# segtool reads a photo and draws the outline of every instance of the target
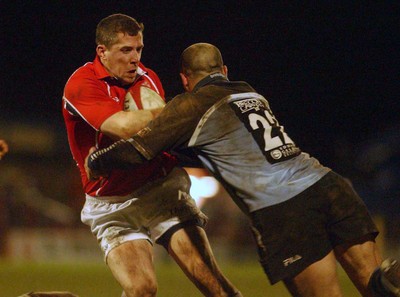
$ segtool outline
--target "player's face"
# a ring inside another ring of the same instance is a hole
[[[141,57],[142,51],[144,46],[143,41],[143,35],[140,31],[136,36],[131,36],[127,34],[118,33],[118,41],[109,48],[104,48],[104,51],[102,52],[101,61],[108,71],[110,75],[118,79],[124,85],[131,84],[135,79],[137,74],[137,70]]]

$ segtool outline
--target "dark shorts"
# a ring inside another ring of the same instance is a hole
[[[365,205],[349,183],[341,176],[333,172],[329,172],[322,179],[298,195],[289,200],[279,204],[256,211],[250,214],[252,221],[252,227],[258,247],[260,261],[269,279],[272,284],[284,279],[293,277],[310,265],[326,256],[335,246],[358,239],[370,234],[372,240],[377,236],[378,231]]]

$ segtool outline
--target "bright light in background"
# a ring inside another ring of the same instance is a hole
[[[202,176],[198,177],[193,175],[189,175],[192,185],[191,184],[190,194],[196,202],[197,206],[201,207],[205,201],[205,199],[211,198],[216,195],[219,189],[219,184],[216,179],[210,176]]]

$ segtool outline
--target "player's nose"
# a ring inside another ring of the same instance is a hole
[[[133,63],[138,63],[140,59],[140,57],[139,53],[135,52],[137,51],[132,51],[132,53],[130,57],[130,62]]]

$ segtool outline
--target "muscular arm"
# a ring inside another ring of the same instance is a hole
[[[118,169],[126,168],[138,165],[157,156],[160,152],[172,149],[176,147],[185,147],[185,143],[189,140],[202,114],[196,107],[192,100],[173,100],[166,106],[161,114],[145,128],[137,134],[126,140],[119,141],[106,148],[99,150],[88,156],[86,164],[87,173],[89,178],[93,178],[105,175],[112,169],[120,168]]]
[[[144,110],[124,111],[120,111],[112,115],[104,121],[100,127],[100,131],[115,140],[126,139],[136,133],[143,128],[161,112],[162,108],[158,108],[156,109]]]
[[[146,125],[151,120],[161,112],[160,105],[139,110],[128,108],[123,111],[120,102],[126,96],[125,92],[120,89],[116,89],[112,96],[119,96],[118,101],[110,100],[111,93],[104,82],[93,76],[92,72],[86,69],[83,69],[72,76],[65,87],[63,99],[66,102],[65,107],[69,113],[80,117],[95,129],[101,132],[114,140],[125,139],[134,134]],[[157,86],[159,93],[153,91],[156,102],[163,101],[163,90],[160,81]],[[137,93],[141,86],[139,82],[130,88],[129,93],[135,88]],[[153,100],[152,97],[147,100]]]

